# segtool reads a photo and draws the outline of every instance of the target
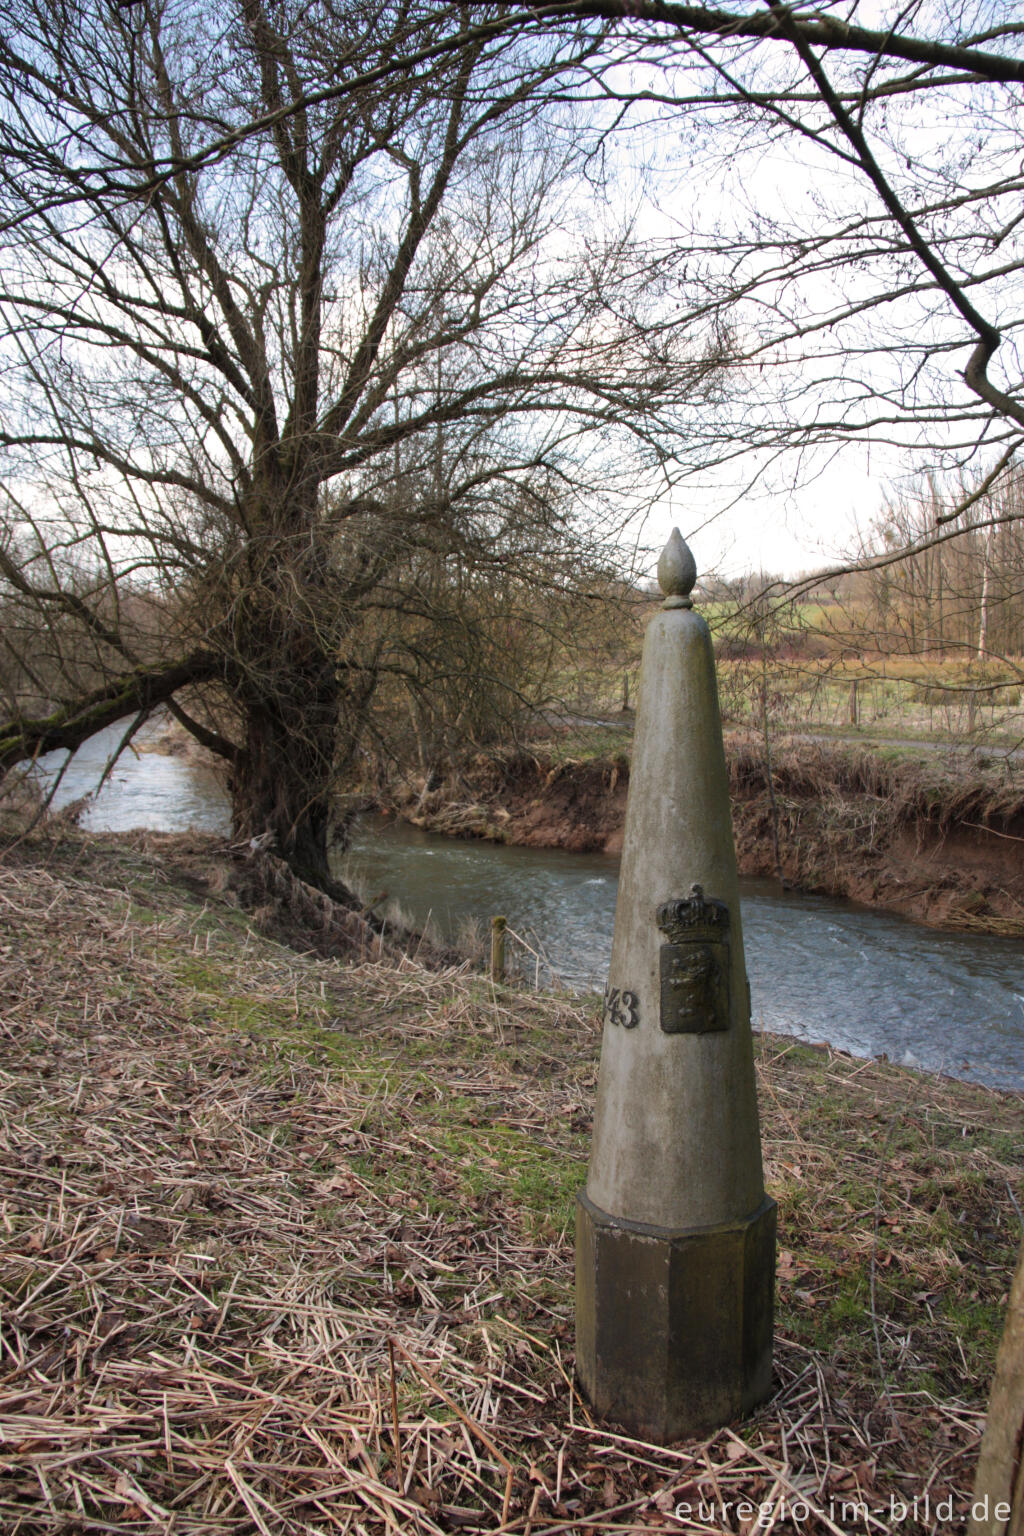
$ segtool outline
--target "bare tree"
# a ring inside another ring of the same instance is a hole
[[[649,88],[641,94],[622,69],[592,71],[594,101],[613,100],[634,119],[642,107],[649,130],[675,126],[673,214],[655,270],[680,296],[680,323],[714,316],[734,341],[717,411],[704,427],[703,446],[681,470],[757,460],[758,469],[792,478],[802,456],[806,474],[851,441],[869,445],[919,471],[972,471],[970,491],[1006,472],[1024,436],[1024,399],[1014,337],[1024,315],[1024,253],[1020,247],[1021,33],[1009,8],[970,6],[947,11],[920,3],[890,8],[874,34],[856,27],[856,4],[834,19],[770,1],[760,17],[666,7],[657,19],[640,5],[621,48]],[[719,195],[684,196],[701,183]]]
[[[989,472],[1001,474],[1024,432],[1024,408],[1012,342],[1021,300],[1019,232],[1022,35],[1013,7],[1003,0],[944,9],[920,0],[869,11],[874,25],[859,25],[860,0],[833,14],[768,0],[762,13],[641,0],[564,0],[540,6],[436,8],[453,22],[450,34],[407,33],[404,50],[377,67],[390,72],[467,44],[516,35],[592,45],[564,92],[600,113],[609,140],[624,129],[669,139],[673,148],[650,151],[676,173],[666,201],[673,224],[646,252],[648,280],[674,295],[655,323],[663,340],[673,325],[715,327],[734,343],[713,411],[693,419],[684,472],[757,454],[764,460],[862,439],[929,454],[937,463],[960,464],[990,447]],[[252,127],[209,139],[191,160],[217,158]],[[153,172],[167,175],[176,162],[168,157]],[[780,192],[778,162],[785,162],[787,185]]]
[[[0,44],[3,406],[0,418],[4,479],[0,574],[5,615],[0,769],[43,750],[73,746],[111,720],[140,720],[160,702],[230,765],[236,835],[271,835],[296,872],[327,888],[333,785],[353,754],[381,679],[415,676],[429,627],[468,568],[479,592],[488,571],[552,579],[583,496],[610,488],[627,439],[653,462],[680,402],[690,401],[720,360],[712,349],[665,343],[644,325],[645,274],[622,258],[629,240],[604,240],[596,207],[584,219],[566,206],[587,149],[559,98],[602,42],[601,28],[570,28],[547,40],[475,36],[462,9],[321,0],[217,0],[202,8],[153,0],[96,6],[83,0],[15,0]],[[446,576],[429,591],[427,567]]]
[[[673,326],[728,341],[729,367],[719,375],[712,410],[693,412],[678,443],[662,438],[666,478],[677,484],[730,470],[737,495],[764,475],[789,484],[853,441],[902,454],[911,470],[972,472],[968,500],[986,496],[1011,464],[1024,432],[1024,404],[1014,342],[1022,296],[1019,232],[1022,36],[1012,5],[981,3],[949,9],[917,1],[870,12],[871,26],[860,25],[858,0],[834,14],[768,0],[763,13],[634,0],[567,0],[540,6],[437,8],[453,25],[441,36],[411,29],[393,56],[375,66],[373,79],[464,45],[514,36],[592,47],[563,93],[588,104],[609,137],[642,127],[653,159],[672,163],[664,237],[649,242],[645,262],[650,287],[672,297],[652,321],[660,343],[667,344]],[[195,163],[222,155],[252,127],[236,125],[194,150]],[[154,176],[170,174],[174,157],[154,163]]]
[[[0,767],[166,701],[204,742],[230,760],[238,835],[271,832],[297,869],[326,884],[332,778],[351,756],[381,678],[417,672],[401,654],[403,604],[420,602],[422,559],[558,567],[574,490],[609,485],[615,458],[636,479],[624,432],[669,484],[755,455],[758,465],[867,437],[921,450],[937,464],[987,465],[972,498],[992,490],[1024,434],[1019,380],[999,343],[1016,322],[1019,28],[910,7],[880,30],[773,4],[760,16],[680,6],[573,4],[510,8],[221,0],[209,7],[16,0],[0,50],[2,169],[5,528],[0,559],[8,626],[8,717],[0,727]],[[687,185],[744,156],[805,148],[812,195],[788,217],[749,200],[675,199],[673,228],[644,242],[594,238],[597,221],[564,211],[640,111],[657,130],[685,128]],[[439,430],[449,470],[433,472]],[[849,180],[833,197],[830,164]],[[934,133],[955,112],[958,132]]]
[[[877,523],[877,538],[882,548],[896,552],[915,551],[897,563],[866,572],[862,587],[871,609],[871,624],[883,649],[911,654],[955,650],[982,662],[1024,655],[1024,615],[1020,604],[1024,591],[1024,488],[1019,470],[1003,478],[997,492],[948,518],[958,498],[954,491],[947,500],[933,485],[889,501]],[[944,534],[943,542],[934,542],[932,536],[938,527]]]

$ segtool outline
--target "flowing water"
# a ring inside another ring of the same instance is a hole
[[[744,935],[756,1027],[832,1044],[864,1057],[884,1053],[894,1061],[1005,1087],[1024,1089],[1024,946],[1017,940],[939,933],[884,913],[818,897],[780,892],[773,882],[741,880]],[[449,840],[374,817],[362,823],[339,870],[366,901],[385,893],[419,927],[429,920],[444,938],[457,941],[469,926],[485,933],[492,915],[505,914],[514,933],[527,942],[526,964],[545,980],[555,973],[572,987],[602,988],[610,952],[618,869],[617,858]],[[95,830],[143,826],[164,830],[226,830],[228,806],[224,791],[210,774],[180,758],[130,753],[123,756],[82,822]],[[68,766],[55,799],[60,805],[93,788],[120,733],[113,730],[85,745]],[[41,765],[52,776],[66,754],[52,754]]]
[[[129,748],[119,757],[102,788],[81,814],[80,825],[92,831],[122,831],[140,827],[160,831],[185,831],[191,829],[225,833],[230,823],[230,801],[222,785],[208,767],[178,756]],[[44,783],[51,784],[59,777],[52,804],[57,809],[94,792],[123,736],[124,725],[103,730],[81,746],[68,763],[67,752],[51,752],[38,761]],[[152,737],[144,726],[135,739],[145,745]]]

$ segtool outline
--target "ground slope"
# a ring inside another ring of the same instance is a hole
[[[754,1418],[704,1441],[657,1450],[592,1421],[573,1381],[572,1232],[574,1192],[584,1176],[599,1043],[596,1009],[584,1001],[495,990],[467,970],[430,971],[411,961],[342,963],[273,943],[224,897],[215,862],[171,839],[91,841],[75,831],[21,843],[0,860],[1,1179],[0,1525],[7,1532],[245,1533],[514,1531],[519,1533],[750,1530],[753,1509],[778,1533],[895,1528],[890,1509],[908,1506],[901,1531],[931,1530],[938,1501],[954,1501],[942,1529],[961,1528],[1024,1195],[1019,1098],[766,1038],[757,1045],[768,1185],[781,1207],[776,1395]]]

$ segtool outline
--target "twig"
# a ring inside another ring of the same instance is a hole
[[[387,1341],[390,1371],[390,1390],[396,1475],[398,1488],[401,1493],[405,1485],[404,1480],[396,1380],[394,1342],[390,1337]]]

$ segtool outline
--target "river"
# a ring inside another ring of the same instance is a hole
[[[1024,1089],[1024,946],[1017,940],[936,932],[889,914],[814,896],[780,892],[773,882],[742,880],[741,885],[744,934],[755,1027],[834,1045],[861,1057],[884,1054],[896,1062],[1003,1087]],[[469,923],[484,931],[492,914],[504,913],[513,931],[531,946],[525,962],[532,973],[579,988],[602,988],[611,945],[618,867],[616,858],[446,839],[374,817],[361,824],[338,871],[368,900],[386,891],[416,926],[431,921],[443,938],[457,941]],[[227,830],[227,799],[214,777],[181,757],[126,753],[82,820],[91,830],[120,830],[141,825],[160,830]],[[64,805],[96,785],[117,731],[96,738],[80,750],[65,772],[54,802]],[[66,754],[53,754],[40,765],[54,775]]]

